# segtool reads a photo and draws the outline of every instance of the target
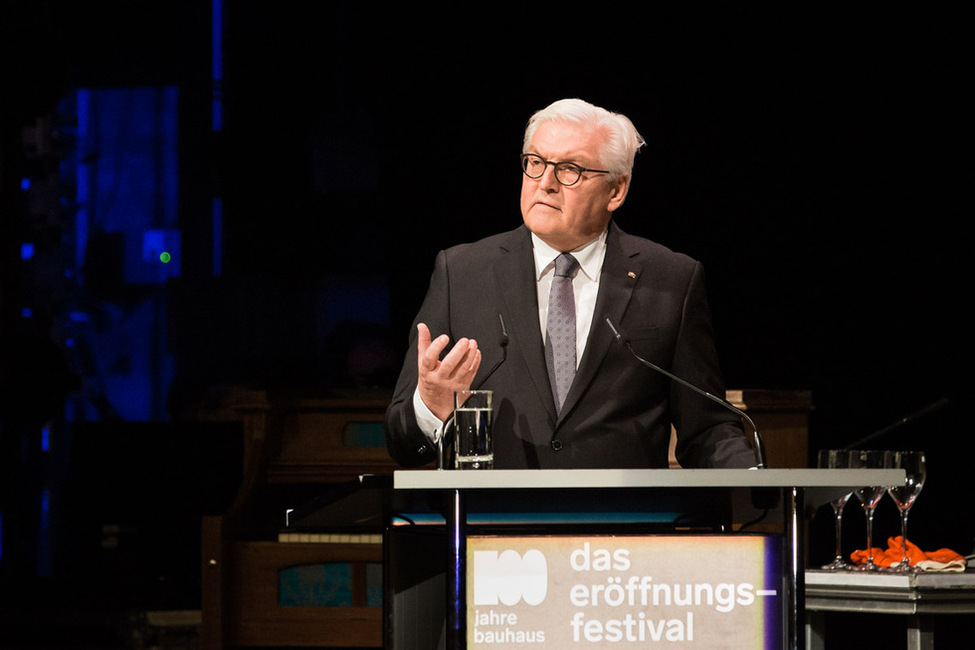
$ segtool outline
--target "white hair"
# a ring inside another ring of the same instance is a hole
[[[534,113],[526,126],[523,144],[523,153],[526,153],[537,128],[541,123],[562,121],[586,126],[596,130],[603,130],[607,136],[600,152],[600,163],[615,176],[627,175],[632,178],[632,170],[635,154],[646,143],[628,117],[612,112],[579,99],[561,99]]]

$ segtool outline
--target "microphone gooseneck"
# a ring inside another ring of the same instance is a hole
[[[763,441],[754,422],[745,412],[731,404],[726,400],[708,392],[669,372],[638,355],[633,348],[629,340],[624,338],[608,316],[604,319],[611,329],[616,340],[627,349],[637,361],[674,381],[711,400],[736,414],[748,423],[752,430],[753,438],[753,448],[756,460],[757,469],[766,469],[767,465]]]
[[[499,346],[502,352],[502,356],[482,378],[477,384],[471,387],[472,391],[480,388],[493,374],[502,364],[506,360],[507,348],[509,341],[509,336],[502,316],[499,312],[498,316],[500,324]]]

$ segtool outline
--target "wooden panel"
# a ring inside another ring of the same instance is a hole
[[[280,606],[278,591],[278,571],[294,566],[332,562],[382,562],[382,544],[290,544],[274,542],[238,542],[232,544],[228,560],[234,571],[228,582],[224,606],[234,624],[228,632],[228,643],[232,646],[355,647],[382,647],[382,608],[358,606],[344,607],[322,607]]]
[[[382,435],[382,425],[388,399],[365,399],[356,401],[346,400],[331,400],[303,401],[297,404],[274,404],[273,408],[280,413],[281,438],[278,454],[268,463],[268,482],[313,483],[352,479],[361,474],[368,473],[374,474],[391,473],[397,466],[387,453]],[[358,445],[351,434],[358,428],[370,428],[379,435],[373,437],[378,446]]]

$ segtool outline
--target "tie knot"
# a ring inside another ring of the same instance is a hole
[[[555,259],[555,275],[562,277],[571,277],[571,276],[579,265],[578,261],[569,253],[564,253]]]

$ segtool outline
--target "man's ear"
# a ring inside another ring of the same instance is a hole
[[[621,175],[616,179],[607,207],[608,211],[612,212],[619,208],[623,203],[627,195],[629,186],[629,175]]]

